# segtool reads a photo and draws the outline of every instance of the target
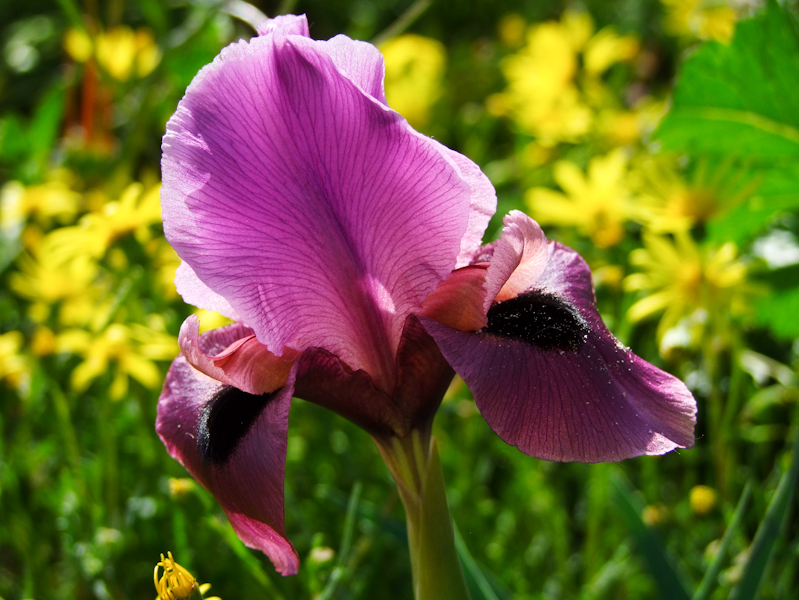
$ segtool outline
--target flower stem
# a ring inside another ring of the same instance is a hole
[[[377,445],[397,484],[400,497],[405,507],[415,600],[470,600],[455,545],[453,528],[446,498],[444,479],[435,439],[426,433],[415,430],[405,438],[376,439]]]

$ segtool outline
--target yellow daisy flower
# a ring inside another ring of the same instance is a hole
[[[30,368],[29,361],[20,352],[24,342],[23,335],[18,331],[11,331],[4,334],[0,335],[0,381],[5,380],[13,387],[19,390],[26,388],[30,379]]]
[[[99,269],[97,263],[88,256],[81,256],[62,264],[52,261],[47,253],[38,252],[35,257],[28,254],[22,255],[17,262],[18,270],[11,273],[9,277],[9,286],[15,294],[32,302],[29,314],[36,322],[42,322],[48,318],[52,307],[58,303],[62,322],[69,325],[85,324],[96,309],[97,302],[104,292],[105,288],[103,282],[98,279]]]
[[[747,267],[738,257],[735,244],[727,243],[718,248],[706,249],[699,248],[687,232],[679,231],[672,238],[649,233],[644,235],[644,247],[633,251],[630,256],[630,262],[641,271],[628,276],[624,281],[626,291],[641,291],[647,295],[630,306],[628,317],[633,323],[663,312],[658,327],[658,337],[661,341],[665,333],[677,325],[680,320],[702,309],[709,315],[721,315],[740,314],[747,306],[748,295],[754,291],[746,283]]]
[[[32,216],[36,216],[41,222],[48,223],[53,217],[62,222],[73,220],[79,210],[82,195],[72,189],[73,178],[69,172],[61,170],[50,173],[49,181],[38,185],[26,186],[17,181],[8,181],[0,190],[0,227],[8,229],[26,221]]]
[[[571,162],[559,161],[554,166],[553,173],[555,180],[565,193],[561,193],[545,188],[533,188],[526,193],[525,200],[532,216],[542,224],[576,227],[582,234],[589,236],[598,247],[610,247],[620,242],[624,234],[624,223],[627,218],[630,194],[626,184],[627,159],[620,148],[606,155],[593,158],[589,163],[586,174]]]
[[[502,69],[509,85],[503,93],[492,95],[487,102],[488,112],[496,116],[510,116],[522,131],[535,137],[538,144],[544,147],[551,147],[562,142],[577,143],[594,129],[595,117],[592,109],[606,104],[610,101],[601,76],[612,64],[633,59],[638,54],[638,43],[634,37],[619,36],[609,27],[594,34],[594,23],[587,13],[566,10],[560,21],[552,21],[532,26],[528,31],[525,46],[502,62]]]
[[[672,233],[686,230],[704,223],[725,209],[740,203],[756,190],[758,181],[745,181],[731,169],[732,165],[723,165],[710,173],[706,163],[702,163],[686,178],[674,157],[657,156],[643,159],[633,166],[629,179],[631,187],[637,192],[636,201],[630,216],[655,233]]]
[[[133,232],[141,242],[146,242],[150,236],[149,226],[161,222],[160,201],[160,185],[153,186],[147,191],[139,182],[128,186],[123,192],[119,200],[104,204],[101,212],[93,212],[83,217],[77,225],[58,229],[47,235],[42,242],[42,247],[58,265],[80,256],[89,256],[97,259],[101,258],[116,239]]]
[[[154,361],[159,360],[171,360],[176,356],[179,350],[173,337],[138,324],[124,325],[120,323],[114,323],[97,335],[82,329],[67,330],[57,336],[56,345],[59,352],[68,352],[82,356],[83,360],[73,371],[70,384],[77,393],[87,389],[93,380],[109,370],[109,363],[114,362],[118,365],[109,392],[111,399],[119,400],[128,392],[128,379],[132,377],[146,387],[154,390],[160,387],[162,376]]]
[[[204,598],[203,594],[211,587],[208,583],[199,585],[194,577],[183,567],[174,560],[172,553],[169,551],[166,559],[162,553],[161,558],[154,570],[154,581],[156,590],[158,594],[156,600],[188,600],[192,598]],[[218,597],[214,596],[204,600],[222,600]],[[159,578],[159,569],[164,570]]]
[[[160,62],[161,53],[151,33],[145,29],[134,30],[124,25],[109,29],[98,34],[94,40],[85,32],[74,29],[67,30],[64,40],[64,49],[77,62],[86,62],[93,56],[104,71],[119,81],[125,81],[134,76],[141,78],[151,73]]]

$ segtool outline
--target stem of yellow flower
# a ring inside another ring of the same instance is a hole
[[[404,438],[375,439],[379,450],[397,484],[400,497],[405,507],[415,600],[470,600],[455,545],[452,522],[447,503],[444,479],[435,439],[427,432],[416,430]]]

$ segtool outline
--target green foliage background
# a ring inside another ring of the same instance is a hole
[[[268,16],[288,11],[308,14],[312,36],[322,40],[340,33],[369,41],[403,23],[408,31],[441,41],[448,55],[440,93],[422,130],[480,163],[497,187],[500,207],[487,236],[497,236],[503,214],[513,208],[537,210],[528,190],[559,188],[558,160],[586,170],[594,159],[622,146],[631,175],[643,159],[672,163],[685,186],[706,182],[718,197],[714,210],[680,231],[652,232],[649,221],[624,217],[619,242],[603,247],[575,223],[544,223],[548,236],[578,248],[596,271],[599,308],[613,332],[639,355],[688,381],[700,404],[695,448],[599,466],[533,460],[501,442],[479,415],[465,386],[452,386],[435,424],[461,556],[475,598],[561,599],[739,598],[792,599],[799,588],[799,548],[794,490],[799,463],[790,448],[798,433],[799,299],[799,38],[792,9],[772,2],[740,12],[732,42],[700,41],[698,33],[666,26],[673,3],[591,0],[577,7],[556,0],[406,2],[291,0],[252,3]],[[241,545],[215,502],[165,451],[154,431],[156,399],[180,324],[192,310],[158,281],[170,276],[157,212],[145,208],[147,191],[157,184],[163,127],[195,73],[229,42],[254,35],[251,25],[231,15],[233,2],[16,0],[0,4],[0,175],[5,206],[0,253],[0,482],[0,597],[6,600],[153,597],[150,574],[161,553],[171,549],[177,560],[222,598],[412,598],[404,519],[393,482],[368,436],[351,424],[311,404],[295,400],[290,419],[286,483],[286,530],[304,562],[297,577],[279,578],[265,557]],[[655,66],[620,59],[600,75],[601,89],[614,111],[637,111],[635,94],[667,104],[658,126],[618,145],[592,133],[544,147],[511,116],[492,113],[489,98],[506,90],[506,58],[522,50],[507,40],[508,14],[528,28],[560,19],[566,9],[587,10],[598,30],[611,25],[617,34],[633,35]],[[684,234],[704,262],[696,296],[672,297],[686,306],[669,327],[659,327],[659,312],[634,320],[627,311],[656,290],[620,283],[642,271],[642,251],[668,262],[648,240],[659,234],[672,245]],[[83,114],[89,66],[64,50],[68,29],[96,33],[122,24],[150,31],[161,58],[150,72],[119,80],[99,71],[94,113]],[[96,268],[75,297],[20,292],[27,256],[44,257],[50,233],[81,225],[79,240],[104,240],[99,250],[85,250]],[[52,198],[81,197],[73,209],[50,213],[40,205],[12,218],[7,199],[52,181],[67,181]],[[731,241],[729,263],[743,273],[714,288],[713,258]],[[126,191],[135,199],[126,225],[112,224],[108,207],[121,212]],[[82,322],[66,324],[64,311],[84,297]],[[668,344],[673,329],[689,339]],[[544,156],[530,163],[531,148]]]

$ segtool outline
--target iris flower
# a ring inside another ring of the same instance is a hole
[[[163,143],[162,206],[166,236],[183,261],[175,277],[178,290],[188,303],[224,314],[237,322],[199,335],[197,317],[186,319],[179,336],[181,352],[170,368],[158,405],[157,430],[169,452],[215,495],[242,541],[265,552],[281,574],[296,574],[300,561],[284,529],[284,475],[289,407],[293,396],[322,405],[353,421],[372,435],[400,484],[412,485],[413,461],[390,460],[395,449],[415,445],[429,459],[431,421],[455,372],[469,385],[481,414],[501,438],[530,456],[559,461],[614,461],[644,454],[660,454],[693,444],[695,401],[681,381],[638,358],[609,333],[596,310],[589,267],[575,251],[547,239],[535,221],[516,210],[506,217],[500,239],[483,247],[481,240],[497,201],[491,184],[471,160],[414,131],[385,101],[382,58],[376,47],[339,35],[327,41],[311,40],[305,16],[282,16],[262,24],[257,38],[232,44],[198,74],[168,124]]]

